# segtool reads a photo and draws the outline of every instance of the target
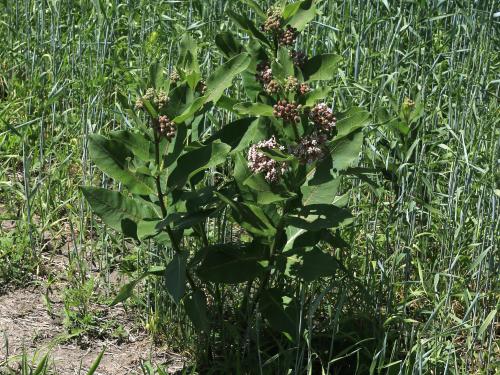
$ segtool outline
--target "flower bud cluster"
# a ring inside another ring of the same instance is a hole
[[[170,74],[169,78],[172,83],[175,84],[180,80],[180,76],[178,72],[174,68]]]
[[[299,86],[299,83],[297,79],[293,76],[289,76],[285,81],[284,88],[285,92],[296,92]]]
[[[415,101],[407,97],[405,97],[403,102],[403,106],[404,108],[413,109],[415,108]]]
[[[164,90],[159,90],[157,91],[153,88],[148,88],[143,96],[136,99],[135,106],[136,109],[139,110],[144,108],[144,101],[146,100],[152,102],[156,105],[158,109],[164,108],[168,103],[170,99],[167,94]]]
[[[154,103],[157,105],[158,109],[161,109],[165,107],[168,103],[170,99],[169,98],[167,94],[164,90],[159,90],[157,93],[156,97],[154,99]]]
[[[326,135],[318,132],[314,132],[309,136],[303,137],[297,147],[293,150],[293,154],[299,159],[301,163],[306,164],[312,163],[323,158],[326,153],[326,142],[328,139]]]
[[[305,63],[306,59],[306,55],[302,51],[298,51],[293,50],[289,51],[289,54],[292,59],[295,66],[299,67],[303,67]]]
[[[275,7],[273,7],[268,10],[267,14],[267,18],[264,23],[261,26],[262,31],[267,32],[276,32],[280,29],[282,22],[281,12],[279,8]]]
[[[298,33],[297,29],[287,24],[286,29],[287,30],[282,30],[280,33],[278,41],[279,44],[285,46],[289,46],[293,45],[296,39],[297,39]]]
[[[304,95],[310,92],[310,86],[306,83],[302,83],[299,85],[298,92],[302,95]]]
[[[270,139],[258,142],[258,143],[251,146],[248,152],[247,158],[248,162],[248,166],[253,173],[263,173],[266,181],[272,183],[278,182],[281,176],[286,172],[287,168],[286,162],[279,162],[270,158],[262,152],[262,148],[274,149],[282,151],[286,148],[278,143],[273,135]]]
[[[170,140],[174,138],[176,133],[176,124],[172,121],[166,116],[160,116],[158,120],[158,132],[161,136],[165,137],[169,140]]]
[[[257,72],[255,75],[256,80],[258,81],[265,86],[266,85],[273,79],[272,71],[268,62],[264,61],[257,64]]]
[[[266,93],[271,94],[269,95],[275,94],[278,92],[281,87],[279,81],[272,79],[271,81],[264,86]]]
[[[316,126],[318,132],[329,135],[330,136],[336,125],[336,118],[333,113],[332,109],[328,107],[325,103],[319,103],[311,109],[309,114],[309,118],[313,121]]]
[[[196,87],[196,91],[200,93],[201,95],[205,95],[205,94],[207,90],[207,86],[205,81],[204,80],[200,80],[197,85]]]
[[[278,100],[277,104],[273,105],[273,112],[274,116],[278,118],[282,118],[286,122],[293,122],[297,123],[300,122],[300,112],[302,108],[302,105],[294,103],[289,103],[285,100]]]

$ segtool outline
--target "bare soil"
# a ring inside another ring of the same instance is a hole
[[[63,308],[62,291],[66,282],[62,280],[51,286],[51,292],[48,296],[50,300],[50,308],[46,301],[46,287],[32,285],[27,287],[0,291],[0,375],[9,374],[18,374],[23,350],[27,353],[32,365],[38,363],[45,354],[49,353],[51,373],[59,375],[85,374],[105,347],[105,353],[95,375],[109,375],[142,374],[141,363],[148,360],[153,364],[161,364],[170,373],[174,373],[182,369],[185,358],[160,347],[156,347],[151,339],[134,317],[133,312],[127,311],[122,307],[93,304],[91,309],[97,313],[103,325],[110,322],[115,326],[119,326],[121,334],[117,337],[107,334],[97,337],[71,337],[63,323]],[[48,258],[43,266],[54,273],[63,273],[67,263],[67,258],[61,254]],[[39,280],[42,285],[44,280]]]
[[[168,371],[173,373],[183,367],[183,358],[160,348],[156,348],[145,332],[140,332],[126,316],[126,312],[118,307],[113,309],[112,318],[121,322],[127,337],[123,340],[111,339],[89,340],[89,345],[79,345],[69,338],[60,317],[49,314],[45,304],[40,290],[19,289],[10,292],[0,297],[0,336],[3,342],[0,346],[0,374],[18,370],[21,356],[24,350],[28,353],[28,357],[34,362],[38,362],[45,353],[50,352],[50,361],[53,372],[61,375],[78,374],[85,374],[104,347],[106,348],[104,356],[96,374],[107,375],[140,374],[140,365],[141,361],[149,360],[153,363],[167,364]],[[53,308],[60,309],[60,301]]]

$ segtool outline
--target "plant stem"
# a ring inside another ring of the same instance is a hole
[[[155,160],[158,171],[155,177],[156,186],[160,207],[162,213],[163,219],[166,219],[168,215],[168,212],[165,205],[163,192],[162,192],[160,176],[160,166],[159,139],[158,134],[155,129],[158,127],[158,120],[153,118],[153,128],[155,148]],[[180,245],[175,236],[172,229],[168,223],[165,228],[168,235],[170,239],[172,247],[177,254],[181,253]],[[197,289],[196,284],[193,278],[188,270],[186,270],[186,277],[192,289]]]

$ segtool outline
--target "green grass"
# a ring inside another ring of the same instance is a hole
[[[339,254],[352,276],[331,286],[321,306],[331,329],[320,334],[343,336],[347,327],[354,327],[353,343],[364,339],[360,327],[348,319],[354,313],[379,323],[379,339],[370,353],[375,373],[493,373],[499,367],[498,324],[499,292],[499,191],[498,158],[500,145],[499,72],[500,19],[492,16],[500,9],[496,1],[405,1],[327,0],[320,2],[323,15],[311,24],[300,46],[316,53],[333,50],[344,58],[334,84],[333,106],[340,109],[355,103],[379,115],[381,107],[394,117],[405,97],[422,100],[423,113],[409,142],[411,149],[405,150],[396,133],[377,125],[384,116],[375,116],[361,161],[366,168],[396,165],[390,180],[372,173],[373,186],[357,180],[348,181],[356,188],[348,199],[358,215],[350,250]],[[0,229],[0,282],[23,281],[35,272],[47,235],[54,239],[62,234],[71,239],[70,258],[74,269],[87,270],[90,263],[97,264],[103,282],[125,257],[141,267],[160,258],[159,250],[142,246],[130,255],[118,237],[95,221],[77,189],[78,185],[104,185],[108,183],[87,160],[87,134],[126,126],[115,95],[159,57],[168,67],[177,55],[176,43],[187,28],[200,42],[202,71],[211,72],[221,61],[212,43],[217,32],[230,27],[223,1],[143,1],[126,4],[116,1],[3,1],[0,5],[0,64],[6,95],[0,102],[0,218],[16,221],[15,232]],[[193,348],[195,339],[182,313],[171,304],[160,282],[142,285],[135,302],[144,309],[144,318],[152,332],[165,338],[180,349]],[[316,286],[303,285],[304,293],[314,294]],[[103,287],[99,292],[107,296],[114,292]],[[221,114],[218,120],[225,124],[227,114]],[[220,222],[209,223],[216,231]],[[259,1],[265,9],[270,3]]]

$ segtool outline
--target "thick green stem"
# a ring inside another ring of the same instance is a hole
[[[165,205],[164,199],[164,195],[161,186],[161,181],[160,158],[159,145],[160,141],[157,133],[155,129],[158,127],[158,120],[154,118],[153,123],[154,127],[153,134],[154,132],[155,154],[155,159],[156,165],[158,169],[155,179],[160,208],[162,212],[163,219],[166,219],[168,215],[167,209]],[[178,239],[175,236],[169,224],[165,228],[170,240],[172,247],[177,254],[181,254],[181,251]],[[194,280],[188,270],[186,270],[186,277],[190,285],[194,289],[196,289],[196,284]]]

